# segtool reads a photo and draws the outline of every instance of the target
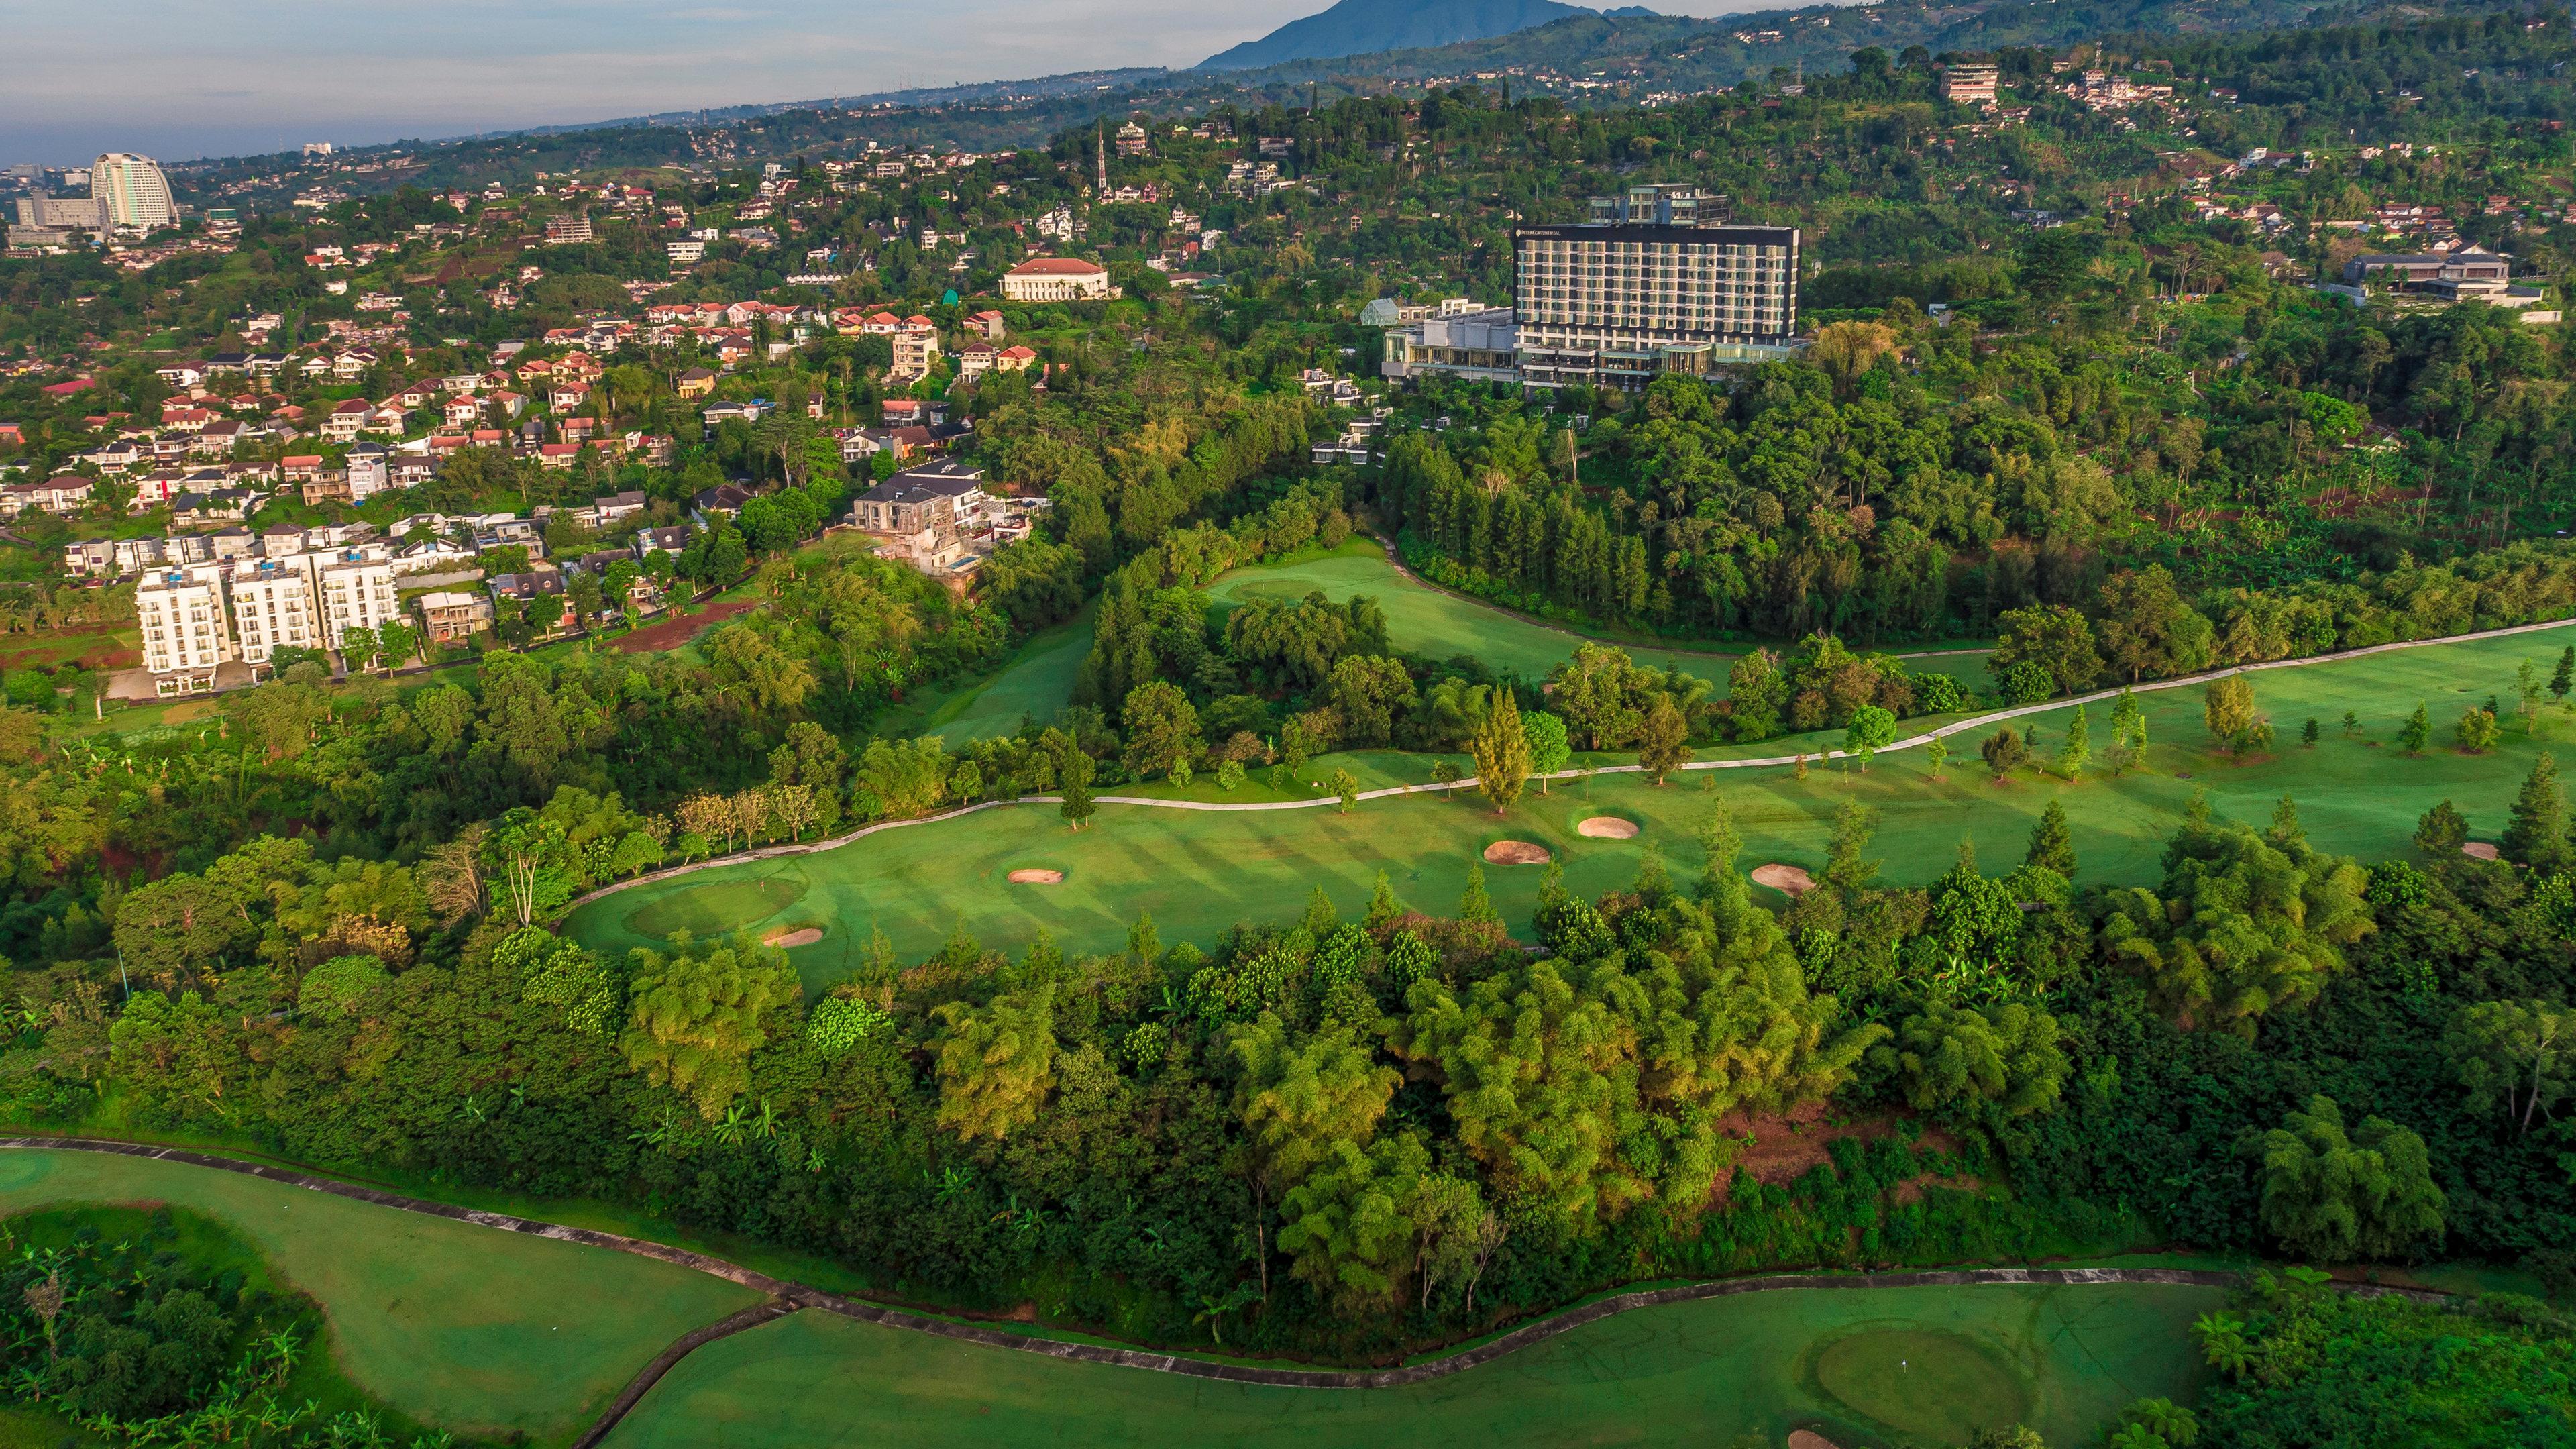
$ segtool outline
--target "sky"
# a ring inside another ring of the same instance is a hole
[[[1186,66],[1328,5],[1330,0],[740,0],[402,0],[91,0],[82,4],[0,0],[0,35],[13,62],[0,77],[0,163],[83,164],[110,150],[174,159],[270,152],[320,140],[349,145],[608,119],[663,111],[856,95],[920,86],[1022,78],[1117,66]],[[1662,0],[1654,9],[1702,16],[1763,7],[1773,0]]]

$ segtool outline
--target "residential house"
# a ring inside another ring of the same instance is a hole
[[[419,610],[425,635],[432,644],[444,644],[469,638],[474,633],[488,630],[494,621],[491,599],[481,592],[441,591],[423,594],[414,601]]]
[[[1001,278],[1002,294],[1006,300],[1030,302],[1053,302],[1106,299],[1115,295],[1107,270],[1098,264],[1080,259],[1047,257],[1031,259],[1015,267]]]
[[[63,473],[41,480],[30,480],[0,486],[0,517],[15,518],[32,511],[66,514],[74,513],[89,504],[94,488],[94,480],[79,474]]]
[[[632,546],[638,560],[648,560],[653,553],[659,552],[676,556],[684,550],[693,532],[686,526],[675,525],[640,529],[634,537]]]
[[[705,368],[693,368],[679,374],[674,388],[678,397],[684,399],[702,398],[712,395],[719,374]]]
[[[861,495],[853,504],[851,519],[856,526],[927,573],[949,572],[969,557],[960,526],[989,499],[982,489],[983,470],[954,462],[945,462],[898,473]]]

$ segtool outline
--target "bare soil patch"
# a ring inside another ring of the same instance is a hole
[[[1551,860],[1551,853],[1543,847],[1530,842],[1505,840],[1488,845],[1483,852],[1483,859],[1488,863],[1500,865],[1543,865]]]
[[[2500,859],[2500,850],[2496,843],[2472,841],[2464,843],[2461,850],[2465,856],[2484,861],[2495,861]]]
[[[1752,1145],[1742,1148],[1732,1163],[1766,1186],[1792,1183],[1829,1158],[1828,1145],[1845,1137],[1872,1141],[1892,1134],[1900,1117],[1890,1116],[1855,1122],[1824,1124],[1825,1103],[1807,1103],[1786,1114],[1729,1113],[1718,1122],[1719,1133],[1734,1139],[1753,1138]],[[1973,1188],[1974,1181],[1941,1179],[1928,1175],[1899,1185],[1895,1194],[1900,1202],[1917,1201],[1925,1184]],[[1959,1144],[1950,1134],[1935,1129],[1923,1131],[1916,1140],[1922,1148],[1943,1152],[1955,1151]],[[1732,1178],[1731,1168],[1717,1186],[1713,1201],[1722,1206],[1727,1199]]]
[[[1583,837],[1617,839],[1635,838],[1640,832],[1639,824],[1616,816],[1588,817],[1577,825],[1578,833]]]
[[[1060,870],[1040,868],[1024,868],[1010,871],[1007,878],[1010,883],[1035,884],[1060,884],[1064,877]]]
[[[756,599],[738,599],[712,604],[704,609],[674,616],[614,640],[614,647],[621,653],[661,652],[678,648],[703,630],[754,608],[760,601]]]
[[[789,948],[812,944],[822,939],[824,933],[819,927],[804,927],[774,932],[765,938],[763,944],[770,947]]]
[[[1791,1431],[1787,1441],[1787,1449],[1839,1449],[1833,1442],[1815,1431],[1804,1429]]]
[[[1814,889],[1815,883],[1810,875],[1801,867],[1778,863],[1768,863],[1757,867],[1751,872],[1750,877],[1755,884],[1780,890],[1794,897]]]

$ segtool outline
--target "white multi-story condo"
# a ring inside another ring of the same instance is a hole
[[[200,693],[213,687],[216,668],[234,657],[220,570],[208,564],[150,574],[138,584],[135,600],[146,669],[156,676],[160,693]]]
[[[330,647],[338,648],[347,631],[354,628],[380,629],[386,621],[400,618],[392,562],[378,550],[352,550],[317,557],[317,574],[325,633]]]
[[[1716,364],[1770,361],[1790,355],[1795,327],[1800,235],[1795,228],[1727,225],[1715,220],[1716,201],[1683,187],[1639,186],[1617,197],[1594,198],[1588,224],[1522,228],[1515,232],[1517,283],[1515,344],[1524,385],[1546,387],[1577,383],[1637,390],[1666,373],[1705,374]]]
[[[312,580],[301,558],[236,560],[228,580],[232,612],[239,635],[240,658],[252,665],[268,664],[278,647],[325,648]]]
[[[101,205],[107,225],[147,230],[176,225],[177,212],[165,175],[153,160],[137,155],[111,153],[101,155],[91,170],[91,195]]]

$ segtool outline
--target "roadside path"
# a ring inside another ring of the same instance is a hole
[[[988,801],[916,818],[878,822],[827,840],[775,845],[660,869],[594,889],[566,904],[565,913],[595,900],[640,885],[662,882],[693,872],[768,859],[828,851],[884,831],[929,825],[1004,806],[1061,804],[1061,795],[1029,795],[1006,801]],[[2138,694],[2200,686],[2228,675],[2308,667],[2404,650],[2531,634],[2576,626],[2576,619],[2564,619],[2420,640],[2400,641],[2311,657],[2243,665],[2124,687]],[[2116,699],[2123,689],[2112,688],[1972,716],[1895,741],[1874,754],[1886,755],[2020,718]],[[1300,810],[1339,806],[1338,796],[1271,802],[1206,802],[1123,795],[1097,795],[1096,803],[1158,809],[1226,813]],[[1789,767],[1802,759],[1823,763],[1848,757],[1844,750],[1827,750],[1819,753],[1698,761],[1678,766],[1679,772]],[[1355,799],[1363,801],[1473,789],[1478,782],[1471,776],[1444,783],[1394,786],[1359,792]],[[1532,778],[1570,780],[1595,775],[1644,773],[1643,765],[1625,764],[1566,770]]]

